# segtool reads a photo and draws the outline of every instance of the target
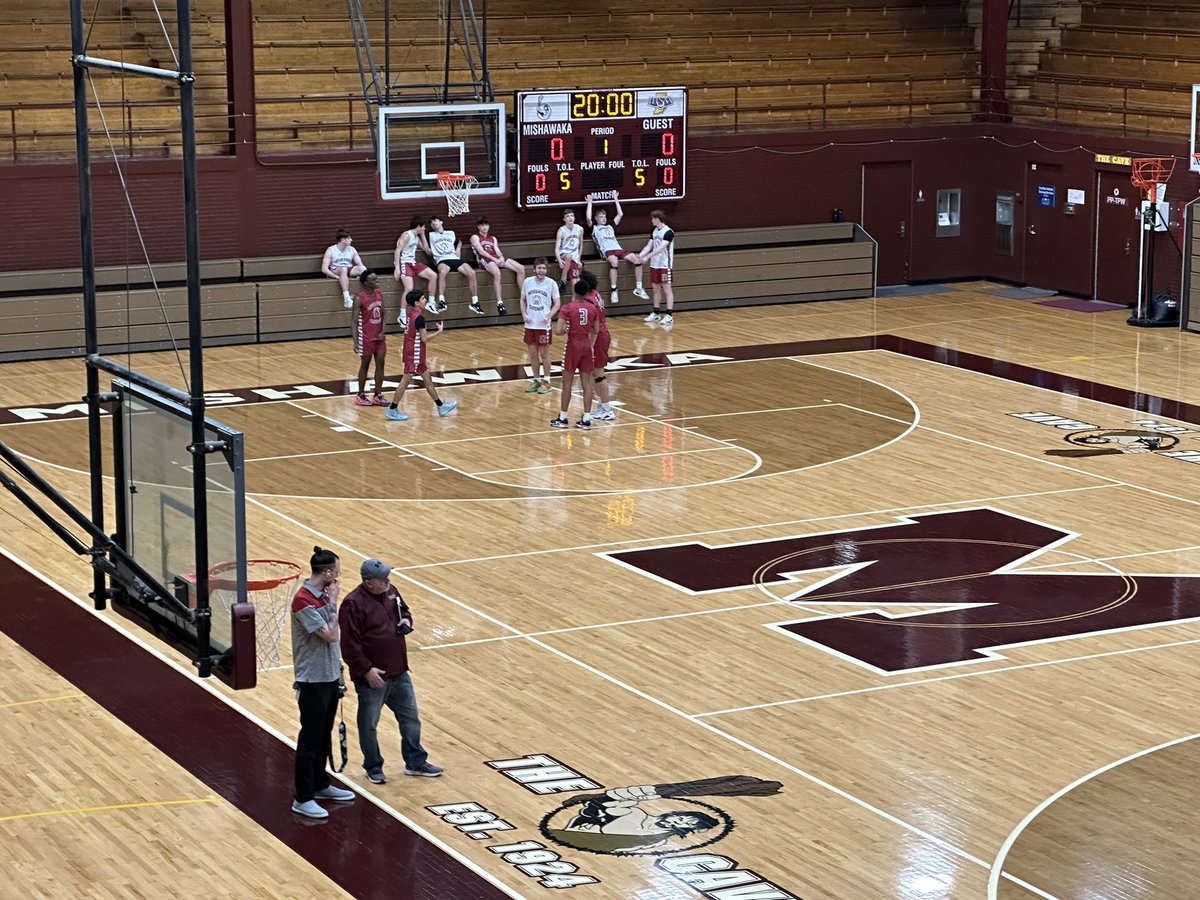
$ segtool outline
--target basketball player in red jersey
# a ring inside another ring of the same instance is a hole
[[[560,415],[550,422],[552,427],[565,428],[569,426],[567,415],[572,393],[574,373],[578,371],[581,377],[583,389],[583,416],[575,425],[583,429],[591,429],[590,410],[593,398],[593,382],[591,377],[593,362],[593,345],[598,334],[598,321],[593,304],[583,299],[590,288],[582,281],[576,281],[573,290],[576,299],[562,307],[554,327],[555,333],[568,336],[563,366],[560,407]]]
[[[477,233],[471,237],[471,243],[480,266],[492,276],[498,315],[506,315],[506,308],[502,298],[502,287],[501,283],[502,269],[506,268],[516,273],[518,287],[524,282],[526,275],[525,266],[517,260],[505,257],[500,250],[498,238],[490,233],[490,223],[486,216],[481,216],[477,222]],[[483,314],[483,310],[476,301],[469,308],[477,314]]]
[[[355,402],[358,406],[386,406],[382,393],[386,350],[386,339],[383,329],[383,316],[384,296],[379,288],[377,274],[369,268],[358,277],[363,288],[354,299],[352,310],[352,336],[355,353],[361,358],[358,373],[358,392]],[[368,369],[373,358],[375,366],[373,399],[368,399],[365,392]]]
[[[611,335],[607,327],[603,303],[598,290],[598,280],[594,272],[584,269],[580,274],[579,280],[588,287],[588,292],[584,299],[594,305],[598,324],[598,332],[593,347],[593,365],[592,372],[597,403],[592,416],[593,420],[609,421],[615,419],[615,414],[611,406],[611,390],[606,381],[606,368],[609,361],[609,350],[611,343]]]
[[[403,357],[404,363],[404,373],[389,406],[385,411],[385,418],[392,421],[403,421],[410,418],[398,409],[399,402],[411,381],[415,376],[422,376],[425,389],[436,404],[439,416],[446,417],[458,406],[456,401],[442,401],[439,397],[431,376],[428,372],[425,345],[443,332],[445,326],[440,322],[432,333],[426,330],[426,321],[423,314],[428,300],[424,290],[414,289],[406,295],[405,300],[409,307],[409,323],[404,335]]]

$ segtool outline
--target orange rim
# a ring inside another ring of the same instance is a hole
[[[246,585],[247,593],[267,591],[297,579],[302,575],[303,569],[301,565],[292,561],[264,558],[247,559],[248,576]],[[236,591],[236,581],[219,577],[236,566],[233,561],[214,565],[209,570],[209,590],[219,590]],[[267,577],[249,577],[249,573],[255,566],[265,567],[270,566],[279,567],[284,569]],[[194,586],[196,582],[195,573],[188,573],[178,576]]]

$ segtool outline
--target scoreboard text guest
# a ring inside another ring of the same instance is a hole
[[[622,201],[680,199],[685,195],[686,93],[685,87],[519,92],[516,103],[518,114],[517,196],[520,207],[564,206],[582,203],[590,193],[602,198],[618,190]]]

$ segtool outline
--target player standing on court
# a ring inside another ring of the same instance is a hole
[[[501,270],[506,268],[516,273],[518,286],[522,283],[527,274],[523,264],[513,258],[505,258],[500,250],[498,238],[490,233],[490,223],[486,216],[481,216],[477,222],[477,233],[471,237],[471,244],[481,267],[492,275],[498,315],[506,315],[506,308],[502,298]],[[483,315],[483,311],[476,300],[470,307],[472,312]]]
[[[649,323],[661,322],[664,327],[674,325],[672,277],[675,233],[667,224],[665,213],[660,210],[653,210],[650,215],[653,230],[649,241],[639,255],[650,262],[653,299],[653,311],[643,320]],[[660,300],[665,295],[667,313],[660,318]]]
[[[601,297],[597,289],[598,280],[594,273],[585,269],[580,274],[580,282],[588,287],[588,292],[583,298],[594,306],[598,325],[597,337],[593,345],[593,363],[592,372],[597,402],[592,416],[594,420],[606,421],[615,419],[615,414],[611,406],[611,392],[606,380],[606,368],[609,361],[609,350],[611,343],[611,335],[606,324],[606,315]]]
[[[575,282],[582,267],[581,256],[583,233],[583,227],[575,224],[575,213],[571,208],[563,212],[563,224],[556,233],[555,255],[562,273],[562,278],[559,283],[564,290]]]
[[[321,266],[323,274],[338,281],[343,293],[344,308],[350,309],[354,303],[350,290],[349,278],[358,276],[367,268],[352,244],[352,238],[349,232],[343,229],[335,234],[335,243],[326,249]]]
[[[600,256],[608,262],[610,268],[611,304],[619,303],[618,284],[618,267],[621,260],[631,263],[635,268],[636,286],[633,294],[642,299],[650,299],[643,287],[643,266],[641,257],[637,254],[623,249],[615,236],[615,226],[619,225],[623,215],[617,192],[613,190],[612,197],[615,207],[615,215],[611,225],[607,223],[607,210],[603,208],[598,209],[593,216],[593,200],[597,195],[589,194],[587,198],[586,219],[588,225],[592,230],[592,237]]]
[[[444,229],[443,221],[440,216],[435,215],[430,218],[428,239],[438,274],[438,297],[436,303],[439,308],[433,308],[434,301],[430,300],[429,312],[434,313],[446,312],[447,307],[445,297],[446,281],[449,273],[458,272],[466,277],[470,286],[472,308],[478,306],[478,292],[476,275],[472,267],[461,259],[461,241],[458,241],[454,231]]]
[[[525,279],[522,285],[520,302],[522,316],[525,324],[524,341],[528,348],[532,380],[525,392],[549,393],[550,389],[551,366],[550,350],[552,341],[551,324],[554,316],[560,309],[559,285],[547,276],[548,262],[545,257],[538,257],[534,262],[534,276]],[[539,379],[539,370],[543,373]]]
[[[426,330],[426,321],[423,315],[428,298],[422,290],[415,289],[407,294],[406,301],[411,307],[408,327],[405,332],[403,350],[404,372],[391,402],[385,412],[385,418],[394,421],[405,421],[409,417],[398,409],[399,402],[412,379],[422,375],[425,388],[436,404],[439,416],[448,416],[457,406],[457,402],[452,400],[443,402],[439,397],[427,364],[426,343],[442,333],[444,325],[439,322],[436,331],[431,333]]]
[[[591,376],[593,361],[593,345],[598,334],[598,323],[593,304],[583,299],[590,289],[584,281],[576,281],[573,290],[575,299],[561,308],[558,320],[555,324],[555,332],[568,337],[562,372],[562,394],[560,402],[560,415],[550,422],[551,426],[558,428],[569,428],[567,413],[572,395],[574,372],[579,371],[583,388],[583,414],[576,427],[589,430],[591,426],[590,410],[593,398],[593,384]]]
[[[355,403],[359,406],[386,406],[382,391],[387,345],[383,329],[384,297],[379,287],[376,273],[369,268],[358,277],[364,289],[356,295],[352,309],[352,335],[355,353],[360,357],[358,376],[358,391]],[[375,366],[374,394],[372,399],[368,399],[365,392],[368,367],[373,358]]]
[[[419,247],[432,257],[432,252],[425,237],[427,224],[425,217],[417,215],[410,220],[410,228],[401,234],[397,242],[394,258],[394,279],[402,284],[401,309],[397,320],[404,332],[408,327],[408,308],[404,297],[414,289],[414,277],[420,277],[427,281],[426,291],[432,291],[436,288],[437,275],[435,271],[416,259],[416,252]]]

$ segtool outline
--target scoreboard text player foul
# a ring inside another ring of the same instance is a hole
[[[591,193],[604,200],[617,190],[622,201],[679,199],[685,196],[686,118],[687,96],[684,87],[519,92],[517,96],[518,134],[517,175],[517,200],[520,207],[578,205]]]

